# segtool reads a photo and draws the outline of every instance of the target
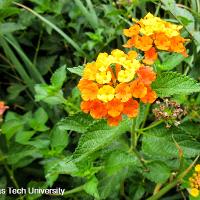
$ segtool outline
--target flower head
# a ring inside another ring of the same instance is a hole
[[[143,63],[150,65],[154,63],[154,62],[157,58],[157,51],[160,50],[164,51],[181,53],[182,55],[187,56],[186,50],[184,45],[187,40],[188,42],[188,39],[184,39],[180,34],[180,30],[182,29],[182,26],[167,22],[158,17],[153,16],[150,12],[144,18],[139,20],[140,21],[134,20],[136,24],[133,24],[130,28],[126,29],[123,30],[124,35],[130,38],[124,46],[125,47],[129,48],[134,47],[144,52],[144,57]]]
[[[156,96],[155,92],[150,88],[150,84],[155,80],[156,76],[151,67],[142,65],[137,59],[137,54],[134,50],[127,53],[127,54],[122,51],[118,49],[114,49],[109,56],[107,53],[100,53],[95,61],[91,63],[86,64],[83,74],[83,78],[79,82],[78,87],[80,91],[83,100],[81,104],[81,108],[83,112],[88,113],[95,119],[107,118],[108,124],[112,126],[117,125],[122,119],[122,115],[126,115],[131,118],[137,116],[138,112],[139,102],[138,104],[139,99],[146,103],[151,103],[155,100]]]

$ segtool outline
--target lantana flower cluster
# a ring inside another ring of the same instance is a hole
[[[96,61],[86,64],[83,72],[83,76],[78,85],[83,100],[81,104],[81,108],[83,112],[88,113],[95,119],[99,119],[103,118],[107,119],[109,125],[113,126],[117,125],[122,120],[122,116],[125,115],[131,118],[136,117],[138,113],[139,101],[146,103],[152,103],[156,100],[157,96],[156,92],[152,90],[151,85],[156,78],[156,74],[151,67],[146,65],[152,65],[158,56],[157,53],[158,50],[163,50],[171,52],[177,52],[187,56],[186,50],[184,45],[187,40],[180,36],[180,31],[183,27],[162,20],[149,13],[144,17],[145,18],[138,21],[128,29],[124,29],[124,35],[130,38],[124,46],[125,47],[130,48],[134,47],[144,54],[144,58],[141,63],[137,58],[139,57],[136,51],[131,50],[127,54],[118,49],[113,50],[109,56],[107,53],[100,53],[97,58]]]
[[[194,197],[198,197],[200,194],[200,164],[197,164],[195,167],[195,171],[189,179],[190,187],[188,190],[189,190],[190,195]]]
[[[162,50],[170,52],[175,52],[180,53],[186,57],[187,56],[186,49],[184,45],[186,41],[188,41],[189,40],[182,37],[181,38],[180,31],[183,27],[180,25],[176,25],[169,22],[167,22],[163,20],[158,17],[153,16],[150,12],[144,18],[139,20],[140,21],[134,20],[136,24],[132,25],[129,29],[124,29],[123,34],[124,32],[124,35],[130,38],[124,46],[125,47],[130,48],[134,47],[144,52],[144,56],[143,63],[150,65],[154,63],[154,62],[157,58],[157,52],[158,50]]]
[[[139,105],[138,100],[140,100],[144,103],[153,103],[157,97],[156,93],[152,90],[151,85],[152,81],[156,80],[156,75],[153,71],[151,67],[142,65],[137,59],[136,61],[137,54],[135,51],[131,51],[127,54],[117,48],[111,52],[111,56],[106,53],[100,53],[95,62],[87,63],[84,69],[83,76],[78,85],[78,87],[81,92],[82,98],[81,109],[86,113],[90,113],[91,116],[96,119],[106,118],[108,120],[108,124],[112,126],[118,125],[118,124],[122,119],[122,115],[126,115],[131,118],[136,117],[138,113],[138,109]]]

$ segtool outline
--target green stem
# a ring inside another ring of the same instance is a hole
[[[163,196],[165,194],[179,183],[183,181],[182,180],[189,172],[197,161],[199,157],[198,155],[196,158],[190,166],[183,172],[174,179],[173,182],[170,183],[159,191],[159,192],[147,199],[148,200],[156,200]]]
[[[147,104],[147,105],[145,109],[145,113],[143,121],[141,128],[143,128],[145,124],[149,113],[150,105],[151,104]]]
[[[165,121],[163,120],[159,120],[161,121],[158,121],[152,124],[145,128],[139,129],[139,131],[145,131],[155,127],[159,125]]]

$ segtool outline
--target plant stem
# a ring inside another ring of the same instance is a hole
[[[159,125],[165,121],[163,120],[159,120],[161,121],[158,121],[154,123],[153,123],[145,128],[139,129],[139,131],[145,131],[155,127]]]
[[[163,196],[165,194],[179,183],[182,181],[182,180],[192,168],[197,161],[199,157],[198,155],[196,158],[190,166],[173,180],[174,181],[170,183],[163,188],[157,193],[146,200],[156,200]]]

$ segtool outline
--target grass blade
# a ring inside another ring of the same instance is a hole
[[[33,14],[41,20],[48,25],[58,33],[70,44],[82,55],[85,56],[85,55],[84,51],[80,48],[78,44],[75,42],[67,35],[59,28],[51,22],[48,20],[44,18],[44,17],[37,13],[33,10],[26,6],[23,6],[25,5],[19,3],[13,2],[14,4],[27,10]]]

